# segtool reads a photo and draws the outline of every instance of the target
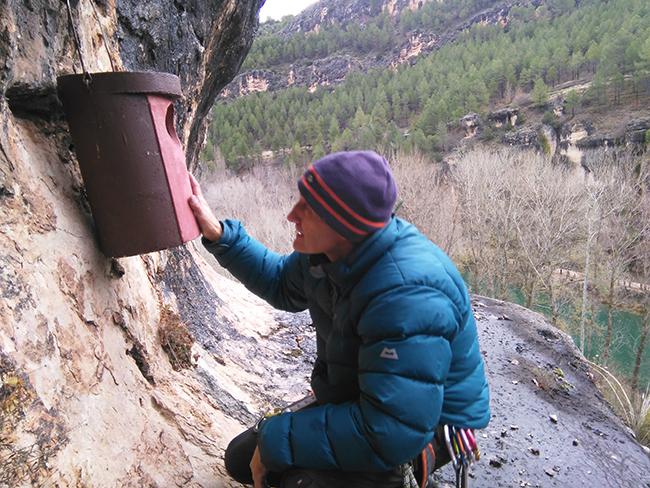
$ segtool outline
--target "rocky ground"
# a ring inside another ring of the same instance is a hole
[[[478,436],[483,457],[472,471],[473,485],[483,487],[567,487],[571,486],[612,487],[650,487],[650,458],[611,409],[595,386],[592,372],[569,337],[549,324],[542,316],[516,305],[476,296],[474,303],[481,339],[481,346],[487,367],[491,392],[492,419],[488,428]],[[447,466],[442,471],[440,479],[452,482],[453,470]]]

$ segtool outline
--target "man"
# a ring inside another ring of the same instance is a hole
[[[189,201],[203,235],[203,243],[219,262],[251,290],[275,307],[289,311],[309,310],[316,330],[317,356],[310,382],[318,404],[299,411],[270,417],[232,441],[226,453],[226,468],[236,480],[262,488],[266,482],[284,487],[402,487],[401,465],[416,456],[431,441],[439,423],[466,428],[484,428],[489,420],[488,388],[469,299],[462,277],[447,256],[410,224],[392,215],[397,189],[386,159],[370,151],[334,153],[313,163],[298,182],[300,197],[286,218],[295,225],[294,252],[285,256],[273,253],[247,235],[239,221],[218,221],[210,210],[196,181],[192,178],[193,194]]]

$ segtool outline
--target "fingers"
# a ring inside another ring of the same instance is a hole
[[[193,195],[188,198],[188,203],[196,220],[200,230],[203,236],[210,241],[218,241],[222,235],[222,226],[210,208],[202,193],[199,183],[193,175],[189,172],[189,179]]]
[[[193,195],[195,195],[198,197],[203,198],[203,197],[200,185],[192,173],[188,173],[189,175],[190,183]]]
[[[197,211],[200,211],[200,204],[198,199],[197,196],[193,195],[189,197],[188,202],[191,208],[194,211],[195,215]]]

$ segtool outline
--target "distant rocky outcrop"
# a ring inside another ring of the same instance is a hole
[[[290,36],[297,33],[317,32],[322,29],[335,25],[346,25],[351,23],[363,25],[372,17],[383,11],[392,17],[405,10],[415,10],[421,7],[427,0],[385,0],[381,2],[370,2],[366,0],[322,0],[307,8],[281,31],[282,36]]]
[[[624,146],[630,148],[634,146],[643,146],[646,142],[646,134],[650,127],[650,119],[642,119],[628,122],[626,125],[611,133],[589,134],[577,141],[577,146],[582,149],[591,149],[603,147],[603,148],[619,146]]]
[[[472,138],[478,135],[481,128],[482,124],[480,117],[477,113],[473,113],[473,112],[466,115],[460,119],[459,123],[460,127],[464,130],[465,134],[465,138]]]
[[[650,128],[650,119],[644,118],[632,120],[611,133],[605,132],[597,132],[592,121],[588,119],[580,120],[558,118],[557,128],[542,123],[524,124],[519,123],[521,109],[508,107],[487,114],[485,123],[477,113],[469,113],[458,121],[458,125],[463,132],[466,139],[471,139],[481,135],[486,128],[501,131],[500,142],[506,145],[544,151],[547,155],[562,157],[576,164],[582,164],[585,151],[614,148],[624,148],[634,153],[645,151],[647,144],[647,135]]]
[[[293,86],[306,86],[313,90],[319,86],[331,86],[342,82],[351,71],[359,70],[361,66],[356,58],[348,55],[338,55],[305,64],[292,66],[286,73],[272,70],[251,70],[237,76],[220,94],[220,98],[227,98],[243,96],[256,92],[276,91]]]
[[[503,143],[512,146],[541,149],[539,134],[539,129],[542,127],[525,127],[515,131],[506,133],[501,138]]]
[[[504,126],[515,127],[519,116],[519,109],[507,107],[490,113],[488,115],[488,120],[495,128],[499,128]]]
[[[221,95],[221,98],[235,98],[247,95],[250,91],[250,80],[254,78],[257,91],[276,91],[292,86],[306,86],[313,90],[319,86],[331,86],[343,81],[348,74],[354,71],[364,72],[376,68],[395,68],[403,64],[416,62],[418,57],[430,53],[455,40],[458,35],[476,24],[507,26],[509,10],[514,6],[539,2],[523,0],[496,1],[492,6],[479,12],[473,12],[465,19],[441,32],[432,32],[416,30],[403,34],[399,34],[398,44],[393,48],[381,53],[373,53],[366,57],[340,53],[323,60],[298,61],[288,66],[276,66],[262,70],[254,69],[239,74]],[[405,10],[417,10],[430,0],[383,0],[379,2],[369,2],[365,0],[321,0],[297,16],[288,24],[276,33],[281,38],[289,38],[294,35],[313,33],[335,26],[339,27],[351,24],[363,26],[374,16],[384,11],[392,17]],[[313,65],[318,65],[313,73]],[[342,59],[347,60],[344,65]]]

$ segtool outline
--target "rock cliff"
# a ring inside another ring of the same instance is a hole
[[[227,305],[226,294],[214,289],[199,269],[192,246],[112,261],[99,252],[78,166],[55,90],[56,76],[81,71],[65,2],[57,0],[7,1],[0,3],[0,344],[0,486],[212,486],[224,482],[221,455],[226,441],[258,412],[245,406],[255,404],[244,387],[214,380],[214,370],[227,369],[237,355],[218,361],[203,352],[206,347],[225,355],[229,336],[252,336],[251,328],[262,330],[274,321],[267,311],[247,313],[244,331],[237,328],[242,307]],[[180,75],[185,97],[177,104],[177,130],[187,149],[188,163],[194,168],[205,128],[203,120],[219,91],[233,78],[250,46],[262,0],[191,2],[118,0],[112,1],[71,0],[72,22],[79,34],[81,54],[89,71],[132,70],[163,70]],[[246,382],[264,385],[263,368],[254,362],[247,373],[222,374],[223,378],[246,374]],[[199,364],[195,369],[183,370],[179,357]],[[198,341],[192,349],[187,327]]]

